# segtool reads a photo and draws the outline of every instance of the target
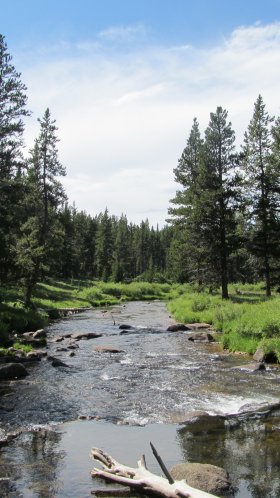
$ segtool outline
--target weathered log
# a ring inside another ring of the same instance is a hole
[[[138,462],[138,468],[129,467],[119,463],[109,455],[102,450],[97,448],[92,448],[91,454],[94,460],[99,461],[102,465],[104,469],[94,468],[91,473],[92,477],[100,477],[107,481],[124,485],[148,495],[157,496],[164,498],[219,498],[216,496],[192,487],[187,484],[185,480],[177,481],[170,484],[166,478],[155,475],[147,469],[144,454]]]

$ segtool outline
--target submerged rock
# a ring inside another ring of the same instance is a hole
[[[70,368],[69,365],[66,364],[59,359],[52,356],[48,356],[47,360],[50,361],[53,367],[65,367]]]
[[[71,334],[71,338],[77,341],[85,339],[86,340],[93,339],[97,338],[102,337],[102,334],[91,332],[86,332],[82,333],[77,333]]]
[[[96,346],[94,350],[95,352],[106,353],[121,353],[125,351],[115,348],[111,346]]]
[[[172,477],[176,480],[181,480],[185,479],[190,486],[215,495],[222,496],[225,492],[228,497],[228,493],[232,488],[228,473],[222,468],[210,464],[192,463],[182,463],[174,466],[170,471]]]
[[[20,363],[8,363],[0,367],[0,380],[11,380],[18,379],[26,377],[28,373],[25,367]]]
[[[245,370],[249,372],[254,372],[259,371],[266,370],[266,367],[264,363],[250,362],[252,363],[244,364],[232,367],[233,370]]]

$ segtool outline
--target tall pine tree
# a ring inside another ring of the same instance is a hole
[[[261,95],[259,95],[254,105],[254,112],[246,133],[244,143],[244,156],[243,166],[245,181],[245,190],[247,199],[248,209],[252,230],[252,235],[249,246],[251,251],[258,259],[261,263],[261,271],[265,279],[266,293],[268,297],[271,295],[271,281],[273,270],[273,259],[279,256],[279,234],[280,184],[279,143],[279,122],[277,121],[275,127],[271,127],[275,118],[269,116],[267,112]]]
[[[11,250],[15,242],[15,235],[19,227],[19,223],[20,215],[18,202],[23,194],[22,189],[22,177],[21,173],[22,163],[21,150],[23,143],[22,137],[24,129],[23,118],[30,114],[26,107],[27,102],[26,87],[20,80],[21,75],[16,70],[12,63],[12,58],[8,51],[4,36],[0,34],[0,279],[5,279],[12,265]]]
[[[18,241],[17,248],[17,263],[23,277],[25,292],[25,305],[30,307],[33,290],[40,277],[48,272],[51,260],[56,258],[56,249],[59,238],[62,245],[63,230],[57,215],[60,206],[66,199],[61,182],[57,177],[65,174],[65,168],[59,163],[57,145],[58,139],[56,135],[57,127],[51,118],[49,109],[47,109],[42,119],[38,119],[40,126],[40,133],[31,152],[26,180],[26,195],[24,200],[26,216],[26,220],[21,229],[22,235]]]

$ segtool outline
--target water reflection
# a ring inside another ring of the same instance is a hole
[[[231,478],[237,489],[235,498],[247,498],[280,497],[280,489],[279,465],[280,459],[280,415],[260,419],[253,419],[231,426],[225,426],[223,430],[220,425],[208,431],[206,427],[196,426],[179,429],[178,434],[183,454],[185,459],[192,462],[208,463],[222,467],[229,471]]]
[[[45,429],[29,432],[22,434],[7,447],[2,449],[0,453],[0,471],[1,477],[5,476],[10,478],[12,482],[19,484],[19,496],[34,498],[50,498],[56,496],[60,486],[58,476],[63,459],[65,455],[64,451],[60,449],[61,434],[52,430]]]

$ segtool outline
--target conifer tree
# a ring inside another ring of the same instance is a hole
[[[48,272],[52,259],[55,259],[55,251],[58,241],[62,242],[63,231],[57,215],[59,207],[66,199],[62,185],[57,177],[65,174],[65,170],[58,160],[58,153],[55,120],[51,120],[49,109],[47,109],[42,119],[38,119],[40,126],[40,133],[31,152],[26,179],[26,195],[24,201],[26,216],[26,220],[21,229],[22,235],[18,241],[17,248],[17,263],[23,277],[25,292],[25,305],[30,307],[33,290],[40,277]]]
[[[279,234],[280,184],[279,141],[279,124],[278,120],[273,128],[272,124],[275,118],[269,116],[267,112],[261,95],[259,95],[254,105],[254,113],[247,130],[245,134],[244,145],[244,158],[243,165],[245,180],[245,190],[247,199],[248,211],[252,228],[252,237],[250,241],[249,247],[251,251],[258,259],[261,263],[261,271],[264,276],[267,296],[271,296],[271,280],[273,267],[273,258],[279,256]]]
[[[231,249],[231,240],[234,230],[234,200],[236,193],[234,170],[235,165],[234,146],[235,136],[230,124],[227,120],[228,113],[219,106],[215,113],[210,113],[210,121],[205,133],[205,138],[203,142],[200,136],[197,120],[194,120],[192,129],[178,166],[175,170],[175,178],[184,187],[171,202],[177,207],[169,209],[169,213],[173,216],[173,224],[178,231],[181,250],[180,261],[184,256],[187,260],[183,267],[183,271],[187,272],[189,280],[195,280],[200,284],[206,283],[210,285],[221,284],[223,298],[228,298],[228,259]]]
[[[4,36],[0,34],[0,279],[6,278],[10,267],[12,266],[11,254],[12,254],[11,248],[14,246],[16,233],[19,227],[18,221],[20,217],[18,206],[19,200],[22,196],[22,177],[21,173],[22,163],[21,150],[23,143],[22,137],[24,129],[24,125],[23,118],[30,114],[26,107],[27,102],[26,87],[20,80],[21,75],[16,70],[12,63],[12,58],[8,51]]]
[[[112,274],[113,254],[113,232],[112,219],[109,215],[107,207],[104,212],[99,215],[98,223],[98,227],[96,237],[96,252],[97,272],[98,278],[106,282]]]

